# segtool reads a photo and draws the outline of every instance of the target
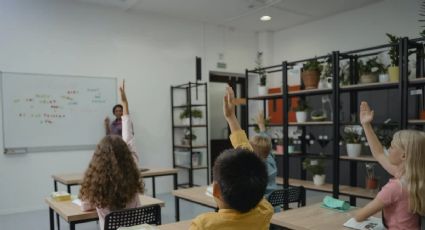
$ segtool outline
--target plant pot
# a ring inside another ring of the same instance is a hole
[[[288,122],[296,122],[296,113],[294,111],[290,111],[288,114]]]
[[[361,152],[361,144],[357,143],[347,143],[346,145],[347,151],[347,155],[350,157],[359,157]]]
[[[385,83],[389,82],[389,75],[387,74],[379,74],[379,82],[381,83]]]
[[[283,153],[284,146],[282,145],[276,145],[276,152],[280,154],[284,154]]]
[[[378,181],[377,178],[366,178],[366,189],[373,189],[371,190],[377,189],[378,185]]]
[[[291,145],[288,145],[288,153],[291,154],[295,152],[295,146]]]
[[[361,75],[359,79],[359,83],[363,84],[367,83],[371,83],[378,82],[378,76],[376,74],[369,73]]]
[[[316,70],[310,71],[312,70],[307,70],[302,72],[302,80],[305,87],[305,89],[316,89],[318,86],[319,80],[320,73]]]
[[[307,120],[307,112],[305,111],[297,111],[296,114],[296,118],[297,122],[306,122]]]
[[[258,88],[258,94],[259,96],[263,96],[268,95],[268,90],[267,86],[263,86],[259,85]]]
[[[388,67],[388,73],[390,80],[390,82],[399,82],[399,67],[397,66],[392,66]]]
[[[314,175],[313,177],[313,181],[314,185],[323,185],[325,182],[326,175],[324,174],[320,175]]]

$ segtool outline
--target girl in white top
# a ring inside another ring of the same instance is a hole
[[[144,187],[138,165],[138,157],[136,152],[135,143],[131,122],[128,110],[128,103],[125,92],[124,81],[121,88],[120,86],[121,98],[123,107],[122,126],[122,138],[117,135],[109,135],[103,138],[98,144],[84,177],[79,196],[82,201],[82,210],[85,211],[96,208],[99,218],[100,229],[104,230],[104,217],[112,211],[130,208],[140,207],[139,194],[144,192]]]

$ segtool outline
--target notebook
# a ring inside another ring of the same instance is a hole
[[[385,228],[382,223],[382,219],[380,218],[374,217],[370,217],[366,220],[361,222],[357,222],[354,218],[349,219],[348,221],[343,224],[343,226],[354,229],[363,230],[384,230]]]

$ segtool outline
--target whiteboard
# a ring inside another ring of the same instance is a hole
[[[1,93],[4,153],[16,153],[69,150],[92,149],[105,134],[103,122],[105,117],[112,113],[112,107],[117,103],[117,78],[72,76],[22,73],[1,72]]]

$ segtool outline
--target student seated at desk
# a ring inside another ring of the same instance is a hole
[[[235,114],[235,110],[233,102],[234,96],[233,90],[229,87],[227,87],[223,105],[224,114],[232,132],[231,137],[232,144],[238,148],[226,150],[217,158],[213,170],[214,175],[213,188],[213,196],[219,208],[219,212],[213,212],[201,214],[192,221],[190,229],[201,229],[206,230],[210,229],[231,230],[244,230],[248,229],[263,230],[269,229],[270,221],[273,214],[273,208],[268,201],[264,199],[264,195],[267,184],[267,174],[265,165],[262,159],[255,154],[244,132],[240,127]]]
[[[378,194],[376,198],[356,213],[355,218],[358,221],[362,221],[379,211],[383,209],[383,222],[389,230],[396,229],[401,229],[412,230],[419,229],[419,215],[425,215],[425,132],[414,130],[402,130],[395,133],[387,154],[385,154],[382,146],[373,130],[371,123],[373,119],[374,113],[366,102],[362,102],[360,108],[360,120],[372,153],[374,157],[388,173],[394,176],[382,189]]]
[[[81,187],[79,196],[82,201],[82,210],[85,211],[96,208],[99,218],[100,229],[104,229],[104,217],[112,211],[128,208],[135,208],[141,206],[138,195],[144,191],[144,187],[138,165],[138,159],[136,151],[130,117],[128,111],[128,104],[123,81],[122,87],[120,87],[121,97],[123,108],[122,125],[123,129],[122,138],[117,135],[109,135],[103,138],[98,144],[95,151],[88,168],[85,173]]]

